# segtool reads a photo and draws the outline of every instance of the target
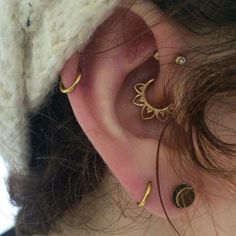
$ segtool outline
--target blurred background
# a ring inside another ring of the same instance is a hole
[[[6,232],[13,227],[14,227],[14,216],[15,216],[17,212],[17,208],[12,205],[9,200],[9,197],[7,192],[6,183],[6,179],[8,175],[8,173],[6,167],[2,158],[0,156],[0,235],[1,235]]]

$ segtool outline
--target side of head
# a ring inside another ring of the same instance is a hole
[[[67,96],[60,94],[57,88],[49,95],[44,104],[36,113],[29,113],[30,128],[31,132],[32,158],[29,175],[20,177],[13,173],[9,180],[12,198],[21,208],[17,219],[19,234],[47,233],[55,230],[56,223],[61,220],[71,207],[76,207],[81,200],[95,191],[102,181],[108,168],[135,202],[141,200],[148,180],[153,182],[152,192],[145,208],[155,216],[179,220],[182,224],[195,219],[206,212],[212,212],[216,215],[223,211],[226,202],[233,205],[235,193],[235,172],[236,168],[235,149],[235,98],[236,80],[235,27],[236,19],[232,11],[236,7],[233,1],[183,1],[138,1],[123,1],[121,6],[98,28],[86,47],[81,51],[72,55],[62,68],[60,77],[65,87],[69,87],[81,72],[81,81],[74,91]],[[143,120],[140,116],[140,108],[134,105],[133,100],[136,95],[134,87],[137,83],[146,83],[151,79],[155,79],[147,93],[148,101],[156,107],[164,108],[173,103],[175,107],[174,115],[164,123],[157,119]],[[176,208],[172,198],[174,190],[182,183],[188,183],[193,187],[196,197],[194,203],[185,210]],[[175,58],[183,54],[188,62],[180,66],[175,63]],[[157,50],[159,54],[159,61],[152,57]],[[229,217],[226,212],[225,218]]]

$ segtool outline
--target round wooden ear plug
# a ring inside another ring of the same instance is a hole
[[[193,189],[190,185],[186,184],[182,184],[178,186],[177,187],[173,194],[173,201],[175,205],[179,208],[185,208],[189,206],[194,202],[195,198],[195,194]]]

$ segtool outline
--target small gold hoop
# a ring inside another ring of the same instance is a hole
[[[81,72],[75,81],[72,85],[71,87],[67,88],[65,88],[62,82],[63,81],[60,81],[60,85],[59,88],[62,93],[67,94],[68,94],[74,91],[76,87],[76,85],[80,82],[81,78]]]
[[[133,104],[138,105],[136,106],[142,106],[141,117],[143,120],[148,120],[154,118],[152,117],[156,117],[159,120],[164,123],[165,122],[169,119],[170,115],[174,113],[174,104],[172,103],[168,106],[162,109],[154,108],[148,101],[145,94],[147,89],[152,82],[154,82],[154,79],[150,79],[146,84],[144,83],[138,83],[134,85],[134,88],[137,93],[138,93],[133,100]]]
[[[147,201],[152,189],[152,183],[150,180],[147,185],[146,191],[142,200],[140,201],[142,202],[137,202],[137,204],[139,208],[144,207]]]

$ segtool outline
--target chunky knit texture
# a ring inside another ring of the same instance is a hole
[[[65,62],[74,52],[82,50],[97,27],[111,14],[115,7],[119,4],[120,0],[0,0],[0,153],[7,162],[10,169],[14,167],[18,170],[24,173],[26,171],[29,157],[28,126],[26,117],[27,109],[35,109],[43,102],[45,97],[53,89],[53,85],[59,73]]]

